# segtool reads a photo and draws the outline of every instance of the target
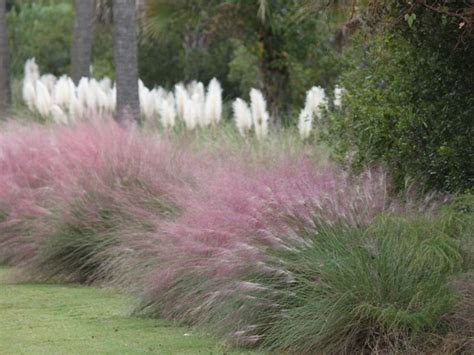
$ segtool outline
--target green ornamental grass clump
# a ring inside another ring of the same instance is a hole
[[[281,287],[277,293],[282,310],[265,339],[265,345],[272,349],[286,349],[295,353],[308,353],[338,354],[371,351],[405,351],[412,346],[420,346],[433,339],[430,334],[443,334],[448,331],[448,325],[442,318],[452,310],[459,298],[449,283],[451,278],[462,271],[463,260],[459,241],[448,224],[425,216],[405,217],[382,215],[374,220],[368,227],[356,228],[342,225],[334,226],[319,226],[314,230],[302,230],[308,241],[306,247],[278,254],[278,259],[295,279],[287,290]],[[275,284],[268,285],[275,291]]]

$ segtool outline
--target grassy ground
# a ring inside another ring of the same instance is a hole
[[[161,354],[238,354],[242,352],[227,351],[211,339],[193,334],[189,329],[173,326],[165,321],[127,317],[128,300],[112,291],[72,285],[32,284],[16,284],[9,282],[7,270],[0,268],[0,354],[142,354],[146,353]]]

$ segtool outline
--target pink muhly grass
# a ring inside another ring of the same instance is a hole
[[[61,175],[62,171],[58,157],[58,153],[49,130],[35,126],[27,128],[13,124],[5,126],[5,130],[0,136],[0,216],[0,263],[18,263],[32,255],[33,244],[27,234],[37,217],[48,213],[43,203],[51,191],[51,187],[53,183],[55,174]]]
[[[255,321],[251,315],[254,302],[246,303],[250,308],[245,316],[223,308],[236,298],[241,299],[264,290],[260,284],[246,283],[246,275],[257,274],[278,277],[291,282],[291,276],[282,268],[266,262],[268,258],[267,250],[295,248],[308,242],[299,232],[303,226],[317,228],[319,222],[331,223],[344,222],[355,226],[367,224],[377,214],[392,207],[386,195],[386,177],[380,172],[366,173],[352,180],[339,168],[328,166],[322,167],[308,160],[289,161],[284,158],[262,169],[259,165],[251,166],[233,161],[216,164],[209,175],[200,177],[213,183],[200,183],[201,188],[187,197],[190,202],[180,217],[169,222],[156,238],[161,242],[155,258],[155,267],[144,280],[141,311],[189,323],[219,324],[217,331],[232,338],[231,333],[238,330],[233,328],[235,324],[247,324],[242,320],[248,316],[250,323]],[[264,302],[262,307],[275,307]]]
[[[126,218],[121,222],[118,217],[128,216],[136,227],[148,228],[164,217],[178,212],[177,198],[193,187],[193,178],[190,173],[196,164],[183,149],[178,149],[165,140],[158,141],[153,137],[148,137],[133,130],[125,131],[111,121],[80,124],[76,126],[57,128],[53,130],[37,127],[24,128],[13,126],[0,136],[0,180],[3,184],[0,193],[1,220],[0,225],[0,251],[1,261],[16,264],[27,261],[34,257],[52,232],[50,225],[60,230],[65,225],[94,225],[99,217],[97,211],[104,209],[117,213],[118,219],[113,221],[126,229]],[[29,226],[32,222],[42,224],[42,228],[33,231]],[[70,211],[75,205],[76,211]],[[28,245],[28,254],[24,244]]]

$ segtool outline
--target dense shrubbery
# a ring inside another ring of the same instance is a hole
[[[34,57],[40,66],[47,72],[58,76],[68,73],[70,62],[70,51],[74,18],[74,10],[72,2],[58,1],[52,1],[45,4],[30,3],[18,4],[11,8],[8,14],[8,21],[10,40],[11,72],[13,77],[21,78],[23,74],[24,62],[28,59]],[[109,76],[114,77],[112,53],[113,49],[112,34],[108,25],[98,24],[95,30],[95,35],[93,47],[93,76],[98,77]]]
[[[394,33],[382,32],[363,44],[359,42],[348,51],[352,63],[342,76],[341,82],[346,91],[343,104],[343,109],[330,117],[331,137],[340,139],[337,146],[340,153],[356,152],[353,163],[357,166],[377,160],[385,162],[390,168],[401,188],[408,177],[425,181],[427,189],[441,189],[454,191],[472,188],[474,176],[473,159],[474,154],[471,141],[473,135],[474,99],[472,95],[474,88],[474,48],[461,42],[456,46],[459,36],[458,24],[422,9],[416,12],[417,16],[411,27],[403,23],[389,29]],[[472,36],[462,40],[472,41]]]
[[[366,172],[357,177],[350,177],[338,167],[311,162],[303,152],[265,142],[258,149],[221,147],[214,151],[194,150],[180,142],[181,148],[164,137],[158,141],[137,131],[124,131],[109,121],[60,128],[30,127],[28,131],[11,125],[0,136],[0,261],[21,268],[27,277],[44,280],[63,280],[112,285],[139,298],[137,313],[168,318],[212,330],[233,344],[253,346],[260,344],[274,350],[285,350],[296,353],[352,353],[356,351],[404,351],[437,345],[445,335],[461,349],[472,334],[461,322],[457,309],[462,304],[471,308],[472,294],[463,286],[461,295],[450,282],[463,273],[464,286],[472,273],[472,200],[459,201],[447,210],[435,206],[432,212],[414,212],[419,204],[406,205],[390,198],[386,176],[380,171]],[[265,143],[274,149],[265,153]]]
[[[14,76],[19,77],[23,76],[23,70],[24,62],[31,57],[35,57],[42,67],[49,72],[57,75],[67,73],[69,67],[70,57],[70,49],[72,34],[72,27],[74,16],[73,7],[71,3],[65,3],[46,5],[39,5],[34,4],[21,6],[13,9],[8,13],[8,22],[11,41],[11,70]]]

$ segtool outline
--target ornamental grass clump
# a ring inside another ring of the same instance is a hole
[[[21,128],[13,127],[0,138],[0,163],[2,167],[0,178],[4,183],[0,191],[2,218],[0,222],[0,256],[2,262],[24,267],[28,274],[38,279],[62,279],[70,281],[91,282],[109,277],[99,267],[106,264],[110,249],[128,238],[153,231],[160,222],[178,215],[181,208],[176,204],[183,199],[179,197],[193,187],[194,179],[191,173],[197,165],[204,166],[198,159],[191,159],[191,154],[184,148],[173,147],[166,139],[157,140],[135,130],[125,131],[113,122],[106,120],[55,129],[41,128],[30,129],[27,134]]]
[[[31,273],[42,279],[57,279],[88,283],[109,280],[115,272],[108,267],[118,255],[123,242],[127,247],[132,244],[131,238],[144,238],[150,233],[156,230],[161,222],[174,218],[180,213],[178,197],[192,187],[192,175],[186,170],[187,156],[177,149],[172,149],[170,143],[164,140],[158,142],[153,138],[134,131],[125,131],[111,122],[93,127],[93,133],[88,126],[69,130],[65,129],[58,139],[60,144],[67,143],[70,150],[64,153],[65,164],[75,164],[76,176],[50,197],[51,212],[50,223],[55,226],[55,230],[39,240],[38,253],[28,266]]]
[[[449,287],[449,279],[462,271],[462,259],[458,240],[445,229],[439,229],[437,224],[425,216],[405,217],[382,215],[365,227],[354,227],[343,224],[331,226],[320,223],[316,229],[305,229],[300,232],[309,243],[293,250],[274,252],[274,263],[284,268],[293,277],[290,284],[269,284],[270,291],[266,295],[274,294],[274,302],[278,302],[280,311],[263,341],[269,348],[305,354],[319,353],[332,354],[362,352],[402,352],[435,340],[434,334],[446,334],[449,324],[442,319],[452,311],[457,301],[456,293]]]
[[[292,248],[306,243],[295,228],[301,223],[312,227],[314,215],[331,223],[345,222],[355,226],[368,224],[375,215],[393,207],[386,193],[386,178],[380,173],[370,173],[351,181],[340,169],[328,166],[324,168],[303,158],[292,162],[286,161],[267,162],[266,166],[229,162],[217,166],[202,180],[212,179],[212,184],[203,184],[200,190],[188,197],[189,205],[180,217],[168,224],[156,239],[160,239],[160,248],[156,254],[155,270],[151,271],[144,286],[141,305],[137,312],[179,320],[185,323],[207,325],[228,339],[243,344],[249,339],[247,333],[235,338],[233,334],[248,326],[257,331],[251,339],[260,339],[261,323],[247,322],[241,313],[242,309],[248,310],[249,316],[270,313],[250,306],[252,302],[247,302],[246,292],[252,289],[245,281],[246,275],[255,273],[288,275],[284,269],[268,267],[266,263],[268,251]],[[235,295],[244,304],[235,312],[223,309]],[[259,284],[255,282],[255,288],[261,290]]]
[[[0,264],[15,265],[23,263],[34,255],[36,247],[32,235],[33,231],[39,226],[41,218],[48,213],[44,206],[44,202],[52,191],[51,187],[58,176],[66,176],[67,172],[60,162],[58,151],[52,138],[51,130],[37,126],[24,127],[14,124],[5,125],[5,129],[0,135]]]

